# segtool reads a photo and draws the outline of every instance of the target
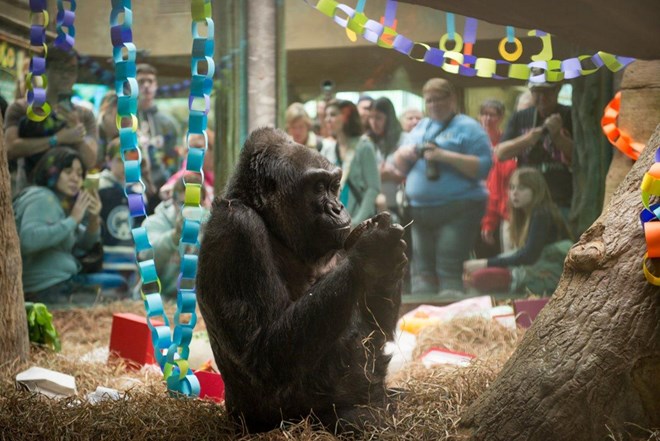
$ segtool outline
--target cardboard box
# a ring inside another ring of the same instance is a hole
[[[74,395],[77,393],[75,381],[74,377],[66,374],[39,367],[32,367],[16,375],[16,384],[17,388],[21,388],[31,392],[43,394],[51,398],[56,398]]]
[[[151,332],[147,324],[146,318],[132,313],[114,313],[113,317],[109,348],[110,352],[110,360],[117,357],[120,357],[126,360],[129,367],[138,369],[145,364],[157,364],[154,354],[151,336]],[[160,326],[163,322],[155,319],[154,324]]]

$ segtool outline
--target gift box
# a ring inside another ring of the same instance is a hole
[[[157,364],[154,354],[152,341],[151,332],[147,324],[146,318],[132,313],[114,313],[113,317],[110,340],[110,359],[115,359],[120,357],[128,362],[127,365],[133,368],[139,368],[146,364]],[[152,323],[156,326],[162,326],[163,322],[155,319]]]
[[[538,299],[534,299],[514,300],[513,305],[517,325],[524,328],[528,328],[544,306],[546,305],[550,298],[540,298]]]

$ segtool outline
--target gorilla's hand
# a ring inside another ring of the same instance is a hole
[[[345,243],[344,247],[348,252],[348,257],[356,266],[362,270],[369,280],[375,281],[385,278],[393,280],[397,280],[401,278],[407,262],[405,254],[406,244],[402,239],[404,228],[397,224],[391,225],[389,212],[382,212],[360,224],[349,236]]]

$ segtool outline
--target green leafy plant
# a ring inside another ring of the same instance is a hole
[[[53,324],[52,315],[43,303],[38,303],[26,302],[25,304],[28,324],[29,336],[30,341],[39,344],[43,345],[57,352],[61,351],[61,342],[58,334]]]

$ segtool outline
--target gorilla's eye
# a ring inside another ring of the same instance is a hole
[[[332,193],[337,194],[339,193],[340,185],[340,183],[338,182],[333,182],[331,186],[331,189]]]
[[[314,189],[315,193],[320,194],[325,192],[325,186],[323,182],[321,181],[319,181],[315,184]]]

